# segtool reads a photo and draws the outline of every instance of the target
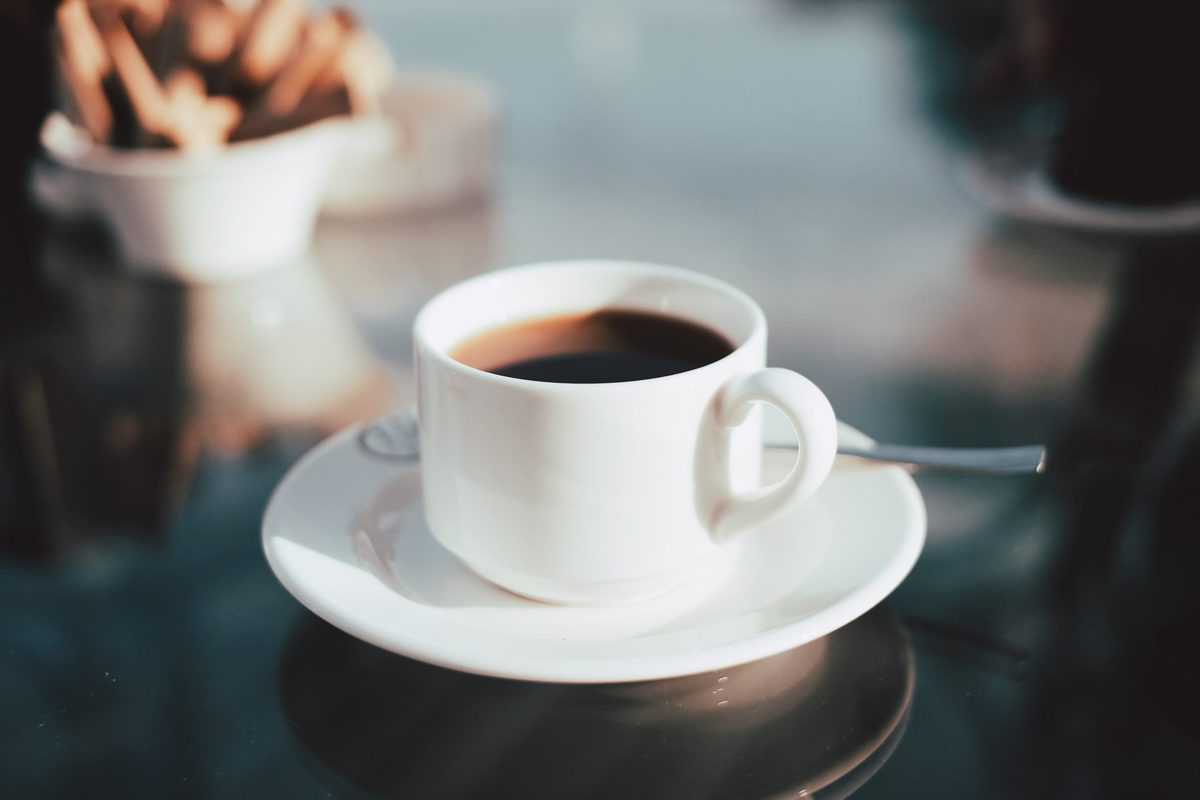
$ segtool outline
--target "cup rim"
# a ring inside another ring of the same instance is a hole
[[[569,259],[533,263],[507,267],[481,274],[447,287],[428,300],[419,311],[413,324],[414,347],[421,348],[431,354],[440,364],[461,375],[498,386],[556,392],[623,391],[680,382],[708,372],[715,372],[749,348],[765,342],[767,324],[764,311],[749,295],[724,281],[689,269],[647,262],[618,259]],[[434,345],[427,336],[426,329],[437,304],[458,290],[529,273],[565,269],[599,267],[655,275],[706,287],[718,291],[740,304],[749,312],[752,322],[751,332],[725,356],[701,366],[664,376],[625,381],[578,383],[538,381],[495,374],[463,363],[452,357],[447,348]]]

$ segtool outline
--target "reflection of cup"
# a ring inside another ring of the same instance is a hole
[[[521,594],[564,603],[599,604],[627,602],[662,593],[720,563],[725,555],[717,545],[781,513],[816,490],[831,469],[838,427],[831,406],[818,388],[794,372],[765,368],[766,322],[760,309],[748,296],[718,281],[680,269],[643,264],[593,261],[538,265],[488,274],[444,291],[424,308],[414,323],[425,509],[430,528],[439,542],[487,579]],[[664,377],[619,383],[567,384],[520,380],[477,370],[451,358],[450,350],[473,334],[519,319],[604,308],[665,313],[715,329],[736,346],[732,353],[702,367]],[[748,413],[755,402],[771,402],[788,416],[800,439],[801,458],[786,479],[768,489],[756,489],[761,451],[759,420]]]
[[[329,431],[383,412],[393,400],[393,385],[387,373],[372,356],[345,310],[340,306],[313,260],[306,258],[281,269],[242,282],[195,288],[189,294],[189,364],[198,395],[199,412],[205,429],[223,449],[240,450],[264,428],[317,427]]]

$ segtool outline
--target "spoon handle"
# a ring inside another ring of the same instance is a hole
[[[877,461],[882,461],[931,468],[993,474],[1031,474],[1045,472],[1046,448],[1040,445],[1000,448],[945,448],[919,447],[884,444],[877,444],[869,447],[838,446],[839,454]]]
[[[1047,448],[1040,445],[1004,448],[985,448],[979,449],[915,447],[884,444],[876,444],[865,448],[842,445],[838,446],[838,454],[872,460],[931,468],[993,474],[1027,474],[1044,472]],[[402,410],[387,415],[364,428],[360,434],[360,444],[372,455],[392,460],[411,461],[419,459],[419,435],[415,412]],[[771,448],[795,449],[795,444],[767,444]]]

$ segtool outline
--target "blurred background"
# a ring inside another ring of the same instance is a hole
[[[1010,479],[920,474],[931,525],[925,554],[886,607],[915,656],[915,688],[904,726],[856,797],[1181,797],[1200,779],[1200,695],[1193,677],[1200,464],[1195,346],[1200,298],[1200,152],[1190,108],[1192,31],[1179,4],[1010,0],[811,0],[347,2],[337,42],[367,31],[371,59],[338,61],[320,34],[325,5],[305,6],[288,43],[268,79],[248,79],[244,33],[208,61],[188,50],[201,83],[174,90],[139,25],[157,5],[132,1],[61,11],[55,2],[9,1],[0,12],[0,62],[10,97],[0,140],[0,779],[10,797],[492,796],[508,785],[554,797],[552,776],[569,772],[572,747],[628,735],[641,724],[590,728],[571,695],[502,686],[383,655],[316,621],[274,581],[260,553],[259,520],[271,489],[301,454],[330,433],[414,400],[409,328],[417,309],[439,289],[494,267],[568,257],[628,258],[683,266],[725,279],[757,298],[771,323],[770,362],[801,371],[825,389],[840,417],[880,440],[951,447],[1052,443],[1049,475]],[[637,778],[685,768],[697,751],[671,745],[680,728],[647,737],[646,755],[608,749],[591,796],[797,797],[809,791],[788,772],[786,752],[806,746],[802,730],[769,727],[725,731],[701,742],[730,754],[713,780],[676,789]],[[443,716],[423,710],[412,725],[481,725],[473,750],[393,750],[408,705],[394,694],[397,675],[444,698]],[[357,147],[357,160],[329,164],[318,143],[280,163],[225,166],[265,142],[313,142],[312,130],[331,131]],[[326,166],[291,195],[265,195],[250,226],[230,206],[301,164]],[[225,182],[201,189],[177,161],[189,150]],[[558,741],[558,770],[509,742]],[[108,104],[110,126],[88,123],[88,85]],[[291,696],[326,698],[337,719],[298,710]],[[146,87],[122,30],[163,86]],[[558,736],[512,722],[533,707]],[[101,37],[70,39],[82,9]],[[231,2],[241,26],[267,11]],[[772,765],[752,764],[746,753],[769,744]],[[326,84],[344,105],[322,106]]]

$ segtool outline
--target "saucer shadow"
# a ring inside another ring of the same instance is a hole
[[[346,782],[372,795],[426,797],[647,797],[666,798],[771,797],[826,790],[843,797],[840,786],[857,787],[879,769],[901,739],[915,680],[914,657],[906,634],[890,610],[880,607],[824,639],[768,659],[713,673],[645,683],[574,686],[517,682],[464,674],[420,663],[367,645],[310,615],[302,618],[285,643],[277,678],[283,712],[302,749],[316,763],[312,773],[334,784]]]

